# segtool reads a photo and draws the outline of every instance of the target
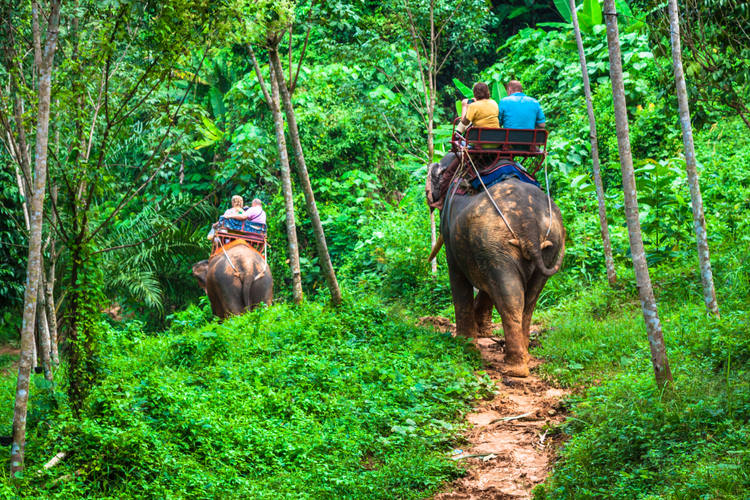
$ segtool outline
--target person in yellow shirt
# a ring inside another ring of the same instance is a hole
[[[490,93],[488,85],[482,82],[479,82],[474,85],[473,90],[474,99],[465,109],[460,123],[456,128],[456,132],[463,133],[469,124],[479,128],[500,128],[498,116],[499,112],[498,103],[490,98]]]
[[[462,117],[455,131],[463,135],[469,124],[478,128],[500,128],[498,116],[499,110],[497,102],[490,98],[490,93],[488,85],[482,82],[477,82],[472,89],[474,99],[470,102],[464,101]],[[454,153],[448,153],[441,160],[439,164],[433,164],[429,171],[428,204],[433,207],[440,207],[444,196],[459,164],[458,159]],[[494,145],[483,145],[488,148]]]

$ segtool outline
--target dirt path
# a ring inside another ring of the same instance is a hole
[[[546,479],[554,458],[557,440],[548,436],[549,424],[558,424],[564,420],[560,400],[568,392],[550,385],[534,375],[535,368],[542,363],[538,360],[531,360],[532,376],[522,379],[504,376],[501,372],[503,357],[503,342],[500,337],[480,338],[478,344],[488,374],[496,383],[498,391],[492,400],[483,401],[466,417],[473,426],[465,435],[468,443],[455,452],[453,459],[460,460],[467,469],[467,474],[450,484],[445,492],[438,494],[435,498],[440,500],[507,499],[530,498],[532,488]],[[453,326],[444,318],[424,318],[420,321],[447,330]]]

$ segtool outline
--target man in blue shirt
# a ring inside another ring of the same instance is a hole
[[[521,129],[545,128],[546,119],[538,101],[524,94],[522,86],[520,82],[516,80],[511,80],[506,86],[508,96],[500,100],[499,105],[499,118],[500,126],[504,128]]]

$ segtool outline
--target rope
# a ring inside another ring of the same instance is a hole
[[[548,202],[549,222],[547,231],[545,236],[545,240],[549,236],[551,229],[552,217],[551,202],[551,198],[549,190],[549,186],[547,164],[547,156],[545,153],[544,158],[544,169],[545,177],[546,193],[548,198]]]
[[[236,273],[238,271],[231,261],[224,247],[224,243],[220,237],[219,240],[220,246],[225,257],[232,268]]]
[[[460,157],[460,163],[453,175],[449,184],[448,191],[445,197],[444,208],[447,208],[447,216],[449,220],[452,212],[452,199],[455,195],[458,188],[458,184],[453,184],[456,178],[463,175],[465,164],[464,156],[463,153]]]
[[[492,204],[505,223],[512,235],[514,239],[520,241],[515,233],[501,210],[496,203],[494,199],[490,194],[488,190],[471,157],[466,148],[462,148],[465,153],[461,155],[468,157],[470,163],[485,192],[490,200]]]

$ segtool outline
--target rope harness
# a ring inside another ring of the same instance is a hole
[[[511,233],[514,239],[519,240],[516,234],[513,230],[503,213],[496,203],[494,199],[490,194],[469,153],[467,147],[462,147],[462,163],[464,157],[468,157],[469,161],[487,196],[496,210],[503,220]]]
[[[510,225],[508,221],[494,199],[490,194],[485,184],[466,147],[461,147],[461,163],[451,181],[451,185],[458,174],[463,172],[464,163],[464,159],[468,158],[473,169],[482,186],[485,193],[511,233],[514,239],[520,242],[520,240]],[[550,235],[552,219],[551,198],[549,191],[549,186],[547,164],[547,157],[545,154],[544,161],[544,165],[546,192],[548,200],[548,218],[549,224],[545,235],[545,239]],[[451,197],[455,194],[455,190],[453,190]]]
[[[219,238],[219,243],[223,253],[227,261],[234,271],[237,272],[236,268],[233,264],[226,251],[224,247],[224,244],[221,238]]]

